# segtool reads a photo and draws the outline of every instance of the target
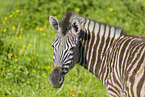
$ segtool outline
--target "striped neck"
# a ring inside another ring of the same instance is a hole
[[[127,35],[123,33],[121,29],[113,26],[109,26],[108,24],[101,23],[91,20],[81,17],[82,22],[81,23],[82,29],[79,35],[80,37],[79,36],[80,41],[80,45],[79,50],[80,48],[80,54],[79,63],[92,73],[96,75],[99,79],[100,75],[98,72],[100,69],[104,69],[99,67],[102,61],[103,57],[105,54],[109,49],[115,40],[116,40],[122,36]]]

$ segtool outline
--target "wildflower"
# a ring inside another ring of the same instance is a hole
[[[50,67],[51,66],[48,66],[48,70]]]
[[[40,69],[39,65],[37,68]]]
[[[74,91],[72,90],[74,89],[70,88],[71,91]]]
[[[108,9],[112,12],[113,10],[113,8]]]
[[[72,93],[69,94],[72,95]]]
[[[43,74],[43,77],[45,77],[45,74]]]
[[[3,73],[3,70],[2,71]]]
[[[54,33],[53,29],[51,32],[52,33]]]
[[[40,55],[36,54],[37,57]]]
[[[2,69],[5,70],[5,68]]]
[[[51,28],[51,25],[49,25],[49,28]]]
[[[75,94],[72,94],[72,96],[75,96]]]
[[[76,11],[79,12],[80,10],[80,8],[76,8]]]
[[[13,47],[15,44],[12,44]]]
[[[13,26],[12,29],[15,30],[15,26]]]
[[[20,10],[16,10],[17,13],[21,11]]]
[[[43,33],[43,36],[46,36],[46,33]]]
[[[21,27],[20,31],[22,32],[23,30]]]
[[[4,32],[6,32],[6,29],[4,29]]]
[[[5,20],[7,20],[7,17],[5,17]]]
[[[5,22],[6,21],[3,21],[3,25]]]
[[[45,29],[41,28],[40,27],[40,31],[43,31]]]
[[[9,70],[8,71],[9,73]]]
[[[8,16],[11,18],[13,15]]]
[[[33,72],[36,72],[36,70],[33,70]]]
[[[18,61],[16,57],[15,61]]]
[[[18,51],[20,49],[18,46]]]
[[[44,68],[47,69],[47,67]]]
[[[81,93],[81,91],[76,92],[79,93]]]
[[[56,16],[53,17],[58,18]]]
[[[28,45],[31,47],[32,47],[32,44]]]
[[[53,67],[53,65],[50,66]]]
[[[27,46],[23,45],[23,49],[24,48]]]
[[[31,57],[34,58],[34,56]]]
[[[22,37],[23,36],[19,35],[19,38],[22,39]]]
[[[11,56],[8,58],[11,59]]]
[[[23,51],[23,49],[21,49],[20,52],[21,54]]]
[[[46,91],[45,88],[44,91]]]
[[[15,14],[15,12],[11,12],[14,14]]]
[[[36,30],[39,30],[39,27],[37,27]]]
[[[15,38],[18,40],[18,37]]]
[[[51,92],[50,89],[49,92]]]
[[[106,17],[107,20],[109,20],[109,17]]]
[[[12,56],[13,56],[12,52],[11,55]]]

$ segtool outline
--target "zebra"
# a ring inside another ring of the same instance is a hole
[[[54,67],[52,72],[49,77],[49,81],[54,88],[59,88],[63,85],[65,75],[74,67],[76,63],[80,64],[82,66],[93,74],[99,79],[106,89],[110,97],[145,97],[145,37],[141,36],[131,35],[126,34],[121,28],[92,20],[81,16],[69,10],[63,17],[61,23],[54,17],[50,15],[49,20],[50,24],[55,31],[57,31],[53,41],[52,46],[54,49],[53,59],[54,61]]]

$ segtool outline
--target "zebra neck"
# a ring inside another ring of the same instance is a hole
[[[122,32],[120,28],[116,28],[116,27],[94,21],[84,18],[85,19],[83,23],[82,21],[82,29],[79,36],[80,42],[80,56],[79,61],[81,65],[92,73],[96,75],[99,78],[100,75],[99,75],[98,71],[104,68],[100,68],[100,65],[102,61],[103,57],[107,51],[111,47],[112,43],[120,37],[123,36]]]

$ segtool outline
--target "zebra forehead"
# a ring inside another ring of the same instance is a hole
[[[67,32],[68,27],[69,29],[69,24],[70,22],[69,21],[71,17],[74,13],[72,11],[68,11],[64,16],[61,23],[62,30],[62,34],[65,35]]]

